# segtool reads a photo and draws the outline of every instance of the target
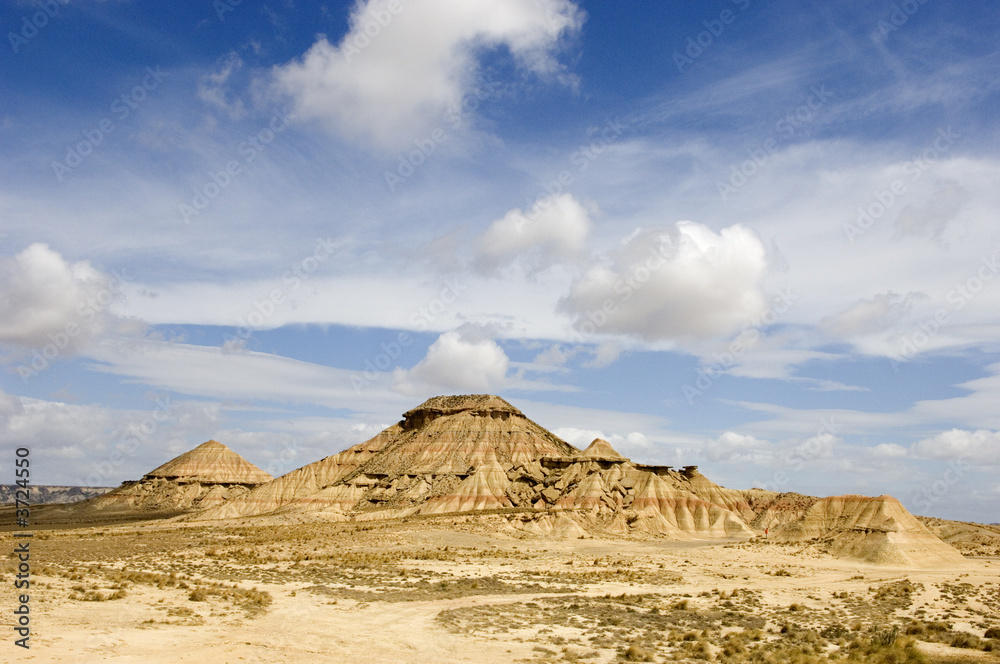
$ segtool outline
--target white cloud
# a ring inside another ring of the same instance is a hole
[[[335,46],[322,35],[301,59],[276,68],[273,73],[278,88],[292,97],[299,118],[317,120],[332,132],[388,148],[409,145],[428,134],[432,127],[442,125],[447,109],[457,107],[474,80],[478,51],[506,46],[521,68],[547,78],[560,78],[564,71],[553,55],[564,31],[575,32],[581,27],[585,16],[570,0],[432,0],[401,2],[394,0],[370,0],[358,3],[350,15],[350,32]]]
[[[972,461],[983,465],[1000,466],[1000,431],[979,430],[973,431],[956,428],[916,442],[911,447],[911,452],[916,456],[931,459]]]
[[[19,397],[0,391],[0,425],[5,424],[12,416],[21,414],[23,411],[23,405],[22,401]]]
[[[207,74],[200,78],[198,82],[198,97],[211,106],[226,113],[232,120],[237,120],[243,117],[246,111],[242,100],[238,99],[230,102],[227,98],[227,86],[231,78],[243,68],[243,62],[237,53],[231,52],[222,62],[218,71]]]
[[[717,438],[706,443],[704,450],[706,458],[714,462],[723,461],[733,463],[761,463],[770,458],[773,453],[773,445],[768,441],[730,431],[726,431]]]
[[[367,384],[362,371],[355,372],[254,351],[225,354],[221,348],[177,343],[144,340],[139,342],[103,343],[87,353],[101,363],[90,365],[94,370],[121,376],[126,380],[186,394],[226,399],[268,400],[284,403],[301,403],[325,406],[336,404],[340,407],[369,411],[375,403],[406,411],[408,401],[386,391],[380,384]],[[356,391],[352,381],[360,381],[361,389]]]
[[[608,441],[614,449],[624,456],[632,458],[636,455],[643,455],[656,451],[656,446],[643,432],[633,431],[626,435],[616,434],[605,434],[601,429],[586,429],[571,427],[561,427],[551,430],[555,435],[581,450],[589,446],[595,439],[600,438]]]
[[[619,344],[612,341],[608,341],[597,345],[593,350],[593,357],[582,366],[588,368],[603,368],[611,365],[621,356],[622,348]]]
[[[834,335],[843,337],[880,332],[885,330],[908,313],[912,309],[912,300],[922,296],[917,293],[898,294],[890,291],[857,301],[846,310],[822,320],[821,325]]]
[[[105,275],[86,262],[68,263],[61,255],[44,244],[37,243],[31,245],[15,256],[0,260],[0,342],[25,349],[39,349],[50,360],[54,355],[75,353],[116,326],[116,318],[109,310],[124,288],[122,278]]]
[[[807,439],[793,448],[791,454],[792,458],[800,459],[807,462],[817,459],[828,459],[833,456],[832,451],[835,446],[843,442],[841,438],[831,433],[821,433]]]
[[[413,394],[426,391],[426,386],[448,390],[488,393],[506,382],[510,361],[503,349],[494,341],[479,334],[469,326],[444,333],[430,346],[425,357],[409,371],[398,369],[394,376],[394,387],[404,393]]]
[[[949,227],[965,206],[971,197],[969,192],[955,181],[945,181],[937,185],[936,189],[922,206],[908,205],[901,210],[895,221],[895,227],[899,236],[925,235],[944,246],[949,246],[955,238],[948,238]],[[964,230],[960,228],[953,235],[960,237]]]
[[[555,261],[565,261],[580,255],[584,248],[591,224],[587,210],[571,194],[561,194],[553,197],[547,197],[528,212],[517,209],[512,210],[503,217],[493,222],[479,240],[479,252],[476,260],[480,268],[488,272],[528,252],[535,253],[530,269],[543,269]]]
[[[555,367],[560,367],[566,364],[566,362],[579,352],[579,348],[565,348],[559,344],[553,344],[535,356],[533,363]]]
[[[730,333],[741,326],[751,323],[764,312],[765,300],[760,287],[766,271],[765,248],[757,235],[745,226],[735,225],[716,232],[698,223],[683,220],[667,230],[637,232],[619,247],[602,258],[573,283],[569,294],[560,301],[558,309],[575,317],[575,327],[579,332],[635,335],[647,340],[668,339],[685,340],[710,338]]]
[[[602,438],[606,439],[606,435],[600,429],[584,429],[573,427],[558,427],[551,430],[553,434],[569,443],[579,449],[585,449],[595,438]]]
[[[893,443],[883,443],[873,447],[865,448],[865,456],[876,459],[898,459],[908,457],[908,451],[906,447]]]

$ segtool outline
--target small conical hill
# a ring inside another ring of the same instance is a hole
[[[210,440],[182,454],[146,474],[144,478],[161,478],[183,482],[196,482],[214,484],[234,484],[255,485],[270,481],[273,477],[245,459],[222,443],[214,440]]]
[[[623,456],[616,451],[608,441],[600,438],[595,438],[586,449],[576,454],[576,458],[591,460],[600,460],[604,459],[622,461],[627,460]]]
[[[78,504],[78,508],[84,510],[190,510],[222,505],[233,498],[248,493],[252,488],[273,480],[272,476],[251,463],[222,443],[210,440],[174,458],[144,475],[141,480],[126,482],[116,489],[90,500]]]
[[[817,540],[824,544],[827,551],[835,556],[860,560],[871,563],[907,567],[963,567],[966,561],[959,552],[932,533],[894,497],[885,495],[876,497],[849,495],[811,499],[811,504],[802,509],[809,497],[785,494],[776,500],[778,509],[768,509],[762,516],[776,539],[786,541],[800,541]],[[784,516],[787,520],[779,521],[778,515]]]

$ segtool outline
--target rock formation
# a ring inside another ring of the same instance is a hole
[[[220,442],[210,440],[154,469],[137,481],[128,481],[112,491],[78,504],[81,510],[174,510],[199,509],[219,505],[273,479],[271,475],[265,472]]]
[[[333,518],[377,519],[419,514],[436,514],[506,510],[514,527],[538,533],[581,533],[598,529],[621,534],[638,532],[668,535],[672,537],[750,537],[754,535],[739,514],[726,505],[749,509],[739,492],[731,492],[708,481],[692,467],[680,472],[664,467],[639,467],[617,452],[606,440],[597,439],[581,452],[532,421],[508,402],[493,395],[438,396],[403,414],[403,419],[364,443],[294,471],[196,516],[200,519],[218,519],[278,512],[322,511]]]
[[[294,518],[305,513],[333,520],[377,520],[419,515],[488,515],[511,528],[532,533],[569,537],[591,534],[661,536],[677,539],[748,539],[767,531],[770,539],[818,546],[833,555],[878,564],[905,566],[957,566],[964,559],[891,497],[842,496],[823,498],[761,490],[737,491],[714,484],[693,466],[674,467],[636,464],[617,452],[607,440],[597,439],[580,451],[541,427],[503,399],[490,395],[437,396],[403,414],[403,419],[366,441],[274,479],[219,443],[211,441],[88,503],[99,509],[130,508],[196,510],[188,519],[211,520],[269,515]]]
[[[795,494],[779,494],[752,523],[758,528],[769,528],[769,536],[779,541],[815,541],[827,552],[835,556],[877,564],[905,567],[952,567],[964,565],[965,559],[956,549],[943,541],[903,507],[897,499],[887,495],[872,497],[849,495],[817,498]]]

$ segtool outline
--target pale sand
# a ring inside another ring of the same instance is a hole
[[[249,544],[227,523],[180,525],[175,523],[50,531],[49,539],[35,541],[32,598],[33,631],[30,652],[6,643],[4,661],[57,662],[233,662],[292,662],[415,663],[561,661],[537,649],[552,637],[573,632],[563,627],[516,643],[513,635],[451,631],[437,620],[440,611],[454,608],[543,602],[560,595],[535,591],[408,601],[364,601],[352,596],[346,582],[311,581],[308,574],[290,572],[292,561],[245,563],[234,552],[240,549],[280,557],[295,551],[330,553],[336,557],[312,563],[319,569],[337,565],[335,543],[344,551],[434,552],[445,560],[409,560],[373,567],[416,579],[421,573],[434,579],[477,578],[493,575],[537,581],[539,574],[553,573],[572,581],[577,573],[598,570],[607,577],[574,587],[573,595],[590,596],[654,593],[677,599],[686,593],[693,608],[709,610],[718,594],[745,589],[757,591],[770,629],[778,626],[773,616],[796,603],[806,612],[844,605],[833,595],[845,592],[860,598],[871,596],[868,588],[903,579],[923,586],[910,606],[894,613],[897,625],[922,607],[928,620],[951,614],[955,629],[983,636],[983,621],[1000,627],[995,600],[1000,600],[1000,560],[979,559],[951,569],[919,570],[867,566],[814,553],[800,545],[745,544],[589,539],[554,539],[490,532],[490,526],[452,522],[445,518],[423,522],[378,524],[370,531],[354,531],[352,526],[317,525],[317,539],[285,544],[280,526],[259,526],[261,543]],[[92,565],[125,561],[128,569],[162,570],[184,557],[188,576],[213,580],[225,565],[268,571],[268,582],[247,579],[241,586],[269,591],[274,601],[261,616],[251,617],[228,601],[213,597],[203,602],[188,600],[189,591],[133,582],[124,599],[95,602],[69,598],[75,585],[111,592]],[[941,593],[942,584],[966,584],[993,592],[958,602]],[[974,657],[963,661],[999,661],[995,655],[927,645],[928,651]],[[619,661],[615,648],[589,648],[589,662]],[[680,573],[683,582],[651,583],[647,580],[657,573]],[[639,570],[639,581],[614,581],[616,569]],[[331,595],[307,591],[315,582],[329,587]],[[223,551],[222,564],[204,554],[210,550]],[[9,617],[12,597],[5,592],[3,611]],[[11,587],[10,565],[4,571],[3,585]],[[67,578],[75,565],[85,578]],[[298,526],[294,533],[308,533],[311,526]],[[787,570],[788,576],[772,576],[777,570]],[[546,646],[557,654],[561,645]],[[854,617],[846,610],[845,625]]]

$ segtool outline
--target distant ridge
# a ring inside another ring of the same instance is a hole
[[[35,505],[65,503],[74,503],[89,499],[113,490],[115,487],[92,487],[49,485],[32,485],[30,488],[29,503]],[[16,485],[0,485],[0,504],[15,504],[16,492],[20,488]]]

